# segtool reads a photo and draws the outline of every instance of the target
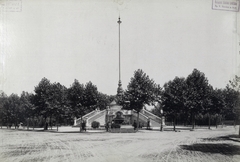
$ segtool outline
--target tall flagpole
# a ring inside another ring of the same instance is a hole
[[[120,20],[120,16],[119,19],[117,22],[119,25],[119,81],[118,85],[117,94],[118,96],[122,95],[123,89],[122,90],[121,77],[121,59],[120,55],[121,57],[120,52],[120,24],[123,22]]]
[[[121,25],[120,16],[118,21],[119,27],[119,81],[121,81],[121,63],[120,50],[120,23]]]

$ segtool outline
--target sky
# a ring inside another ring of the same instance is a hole
[[[141,69],[160,86],[176,77],[187,77],[195,68],[205,73],[211,85],[216,88],[224,88],[235,75],[240,75],[240,52],[239,29],[240,25],[239,12],[219,10],[212,10],[212,0],[104,0],[100,1],[94,0],[15,0],[19,8],[15,10],[7,10],[1,7],[0,31],[1,35],[0,72],[0,89],[8,95],[15,93],[20,95],[22,91],[32,92],[44,76],[52,82],[58,82],[69,88],[75,79],[84,84],[90,81],[97,86],[99,91],[106,94],[113,95],[117,93],[118,82],[119,28],[117,21],[119,16],[121,17],[121,37],[120,41],[121,59],[121,81],[125,90],[135,70]],[[2,5],[7,2],[3,0]]]

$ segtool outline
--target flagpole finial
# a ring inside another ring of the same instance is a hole
[[[119,19],[117,22],[117,23],[121,24],[119,23],[123,23],[122,22],[120,19],[120,15],[118,19]]]

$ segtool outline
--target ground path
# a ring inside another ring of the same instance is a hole
[[[223,127],[225,128],[213,129],[214,130],[200,129],[193,131],[185,130],[180,132],[164,131],[165,132],[140,130],[138,133],[105,133],[101,132],[83,133],[58,133],[39,131],[28,131],[0,129],[0,160],[5,162],[20,161],[28,162],[49,161],[53,162],[62,161],[70,162],[74,161],[99,162],[135,162],[182,161],[196,162],[207,161],[216,161],[220,162],[231,161],[240,161],[240,141],[237,137],[238,127]]]

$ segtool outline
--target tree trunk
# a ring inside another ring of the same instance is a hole
[[[192,129],[195,129],[195,114],[196,113],[192,112]]]
[[[58,116],[57,118],[57,132],[58,130]]]
[[[48,130],[48,128],[47,117],[45,117],[44,122],[45,120],[44,130]]]
[[[51,114],[50,119],[51,129],[52,131],[52,116]]]
[[[173,130],[174,131],[176,131],[176,115],[174,115]]]
[[[29,130],[29,118],[27,118],[27,130]]]
[[[236,126],[236,118],[234,118],[234,129]]]
[[[218,126],[218,114],[216,117],[216,130]]]
[[[14,126],[14,129],[16,129],[16,121],[13,122]]]
[[[137,112],[137,132],[139,128],[139,112]]]
[[[7,130],[8,128],[8,117],[7,120],[6,124],[7,122]]]
[[[35,127],[35,121],[33,116],[33,123],[32,121],[33,125],[33,131]]]
[[[221,117],[222,129],[223,127],[223,118],[225,117],[221,116]]]
[[[161,120],[160,131],[163,131],[163,114],[161,114]]]
[[[210,128],[211,126],[211,119],[210,121],[211,117],[210,119],[210,113],[208,113],[208,129],[212,129]]]

